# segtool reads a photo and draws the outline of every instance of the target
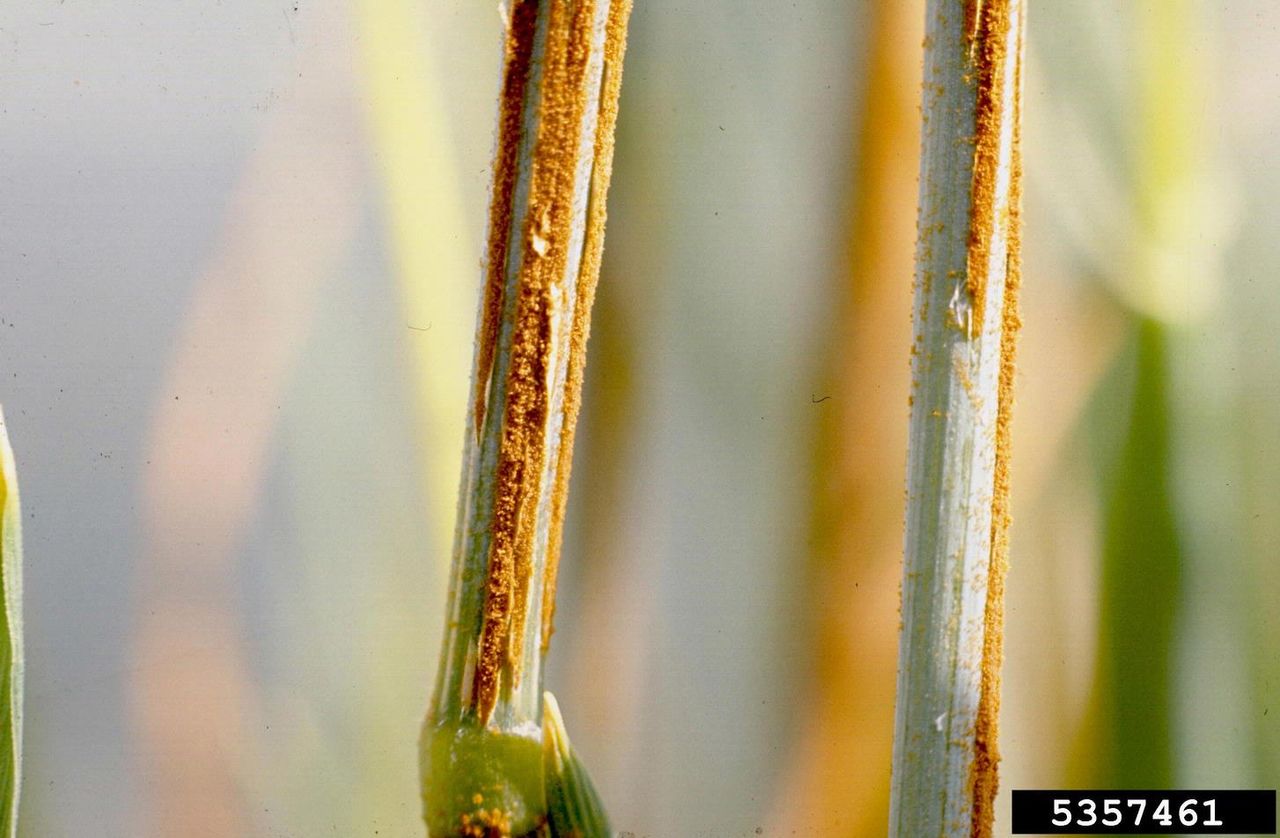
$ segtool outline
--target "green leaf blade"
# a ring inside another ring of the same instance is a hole
[[[558,705],[553,695],[547,691],[544,695],[543,733],[543,749],[548,817],[552,838],[609,838],[610,825],[599,795],[586,770],[570,743]]]
[[[0,588],[3,594],[3,608],[0,612],[0,837],[13,838],[17,833],[17,814],[21,780],[21,759],[23,680],[21,515],[15,465],[2,412],[0,412]]]

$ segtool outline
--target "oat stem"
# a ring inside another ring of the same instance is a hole
[[[426,818],[433,835],[458,834],[478,817],[499,834],[525,834],[546,817],[542,790],[542,665],[550,635],[557,563],[591,303],[600,263],[607,189],[629,0],[516,0],[507,22],[506,59],[500,106],[485,285],[482,296],[444,646],[422,746]]]
[[[1008,511],[1008,435],[1017,321],[1020,79],[1024,3],[1020,0],[929,0],[926,23],[922,144],[909,437],[905,555],[890,822],[891,836],[987,836],[991,831],[997,760],[996,741]]]

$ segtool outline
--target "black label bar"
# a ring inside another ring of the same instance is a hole
[[[1137,790],[1013,790],[1012,795],[1012,833],[1018,834],[1139,835],[1222,834],[1276,835],[1276,790],[1189,790],[1167,791]]]

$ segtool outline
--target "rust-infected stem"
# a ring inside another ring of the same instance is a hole
[[[557,561],[581,388],[590,311],[599,270],[629,0],[515,0],[508,19],[484,290],[482,294],[444,644],[434,694],[420,745],[425,820],[431,835],[531,835],[546,824],[547,804],[542,781],[543,662],[550,634]]]
[[[1017,328],[1020,80],[1024,0],[929,0],[926,28],[921,172],[907,481],[908,494],[890,824],[891,836],[990,836],[998,754],[996,747],[1003,612],[1003,582],[1007,559],[1009,427]]]
[[[510,12],[500,110],[485,285],[481,305],[446,637],[431,714],[435,725],[468,721],[507,732],[526,731],[536,738],[541,719],[541,668],[554,598],[554,580],[594,286],[598,276],[628,0],[516,0]]]

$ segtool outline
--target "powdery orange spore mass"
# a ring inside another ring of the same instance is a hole
[[[1016,55],[1005,55],[1010,24],[1009,0],[974,0],[982,5],[977,53],[979,94],[977,120],[978,134],[975,152],[974,193],[968,280],[975,307],[974,323],[980,323],[994,211],[995,150],[981,176],[984,192],[979,198],[979,165],[985,141],[998,148],[1003,92],[1014,96],[1010,111],[1013,124],[1006,260],[1006,278],[1003,298],[998,386],[989,575],[984,620],[984,642],[974,748],[972,838],[991,838],[994,819],[994,801],[998,786],[998,724],[1003,646],[1005,579],[1008,567],[1011,422],[1017,338],[1021,325],[1017,307],[1020,282],[1021,129],[1021,76],[1022,30],[1017,33]],[[1015,61],[1013,90],[1000,91],[1006,61]]]
[[[529,77],[533,50],[537,3],[521,2],[512,10],[507,33],[504,78],[500,96],[497,149],[495,154],[485,286],[477,338],[477,352],[473,399],[474,427],[478,438],[482,435],[491,374],[496,353],[496,346],[503,305],[508,249],[508,235],[514,210],[514,197],[522,123],[523,102]]]
[[[507,659],[514,687],[520,680],[530,587],[533,575],[537,511],[542,487],[546,437],[551,366],[551,287],[565,282],[569,241],[572,235],[574,190],[582,120],[587,106],[586,74],[590,56],[595,2],[552,3],[538,145],[535,150],[531,194],[531,226],[526,235],[526,271],[521,278],[521,291],[536,297],[539,308],[537,376],[527,383],[540,401],[524,450],[528,478],[520,489],[526,496],[519,522],[516,548],[515,603],[508,635]]]
[[[523,103],[532,62],[537,10],[537,2],[517,2],[511,12],[506,44],[506,60],[499,112],[498,145],[495,158],[493,195],[490,210],[490,228],[486,283],[478,332],[473,411],[477,437],[483,437],[486,407],[504,304],[509,232],[514,212],[514,196],[523,123]],[[514,583],[512,537],[518,505],[515,498],[496,497],[491,526],[495,533],[488,564],[482,623],[472,695],[481,717],[487,720],[493,709],[500,677],[500,666],[505,650]],[[498,480],[501,485],[520,479],[508,462],[504,471],[500,468]]]
[[[548,551],[542,605],[541,650],[546,654],[554,626],[555,594],[577,419],[580,406],[591,310],[601,265],[606,217],[606,199],[611,173],[627,24],[632,6],[631,0],[612,0],[607,23],[602,81],[589,197],[587,225],[583,257],[577,281],[577,304],[571,329],[567,380],[563,403],[562,435],[552,500]]]
[[[567,392],[562,394],[564,417],[553,507],[549,565],[558,551],[563,512],[563,497],[580,394],[588,317],[599,265],[608,164],[603,167],[603,183],[591,183],[591,212],[583,264],[577,277],[567,278],[580,135],[587,108],[588,78],[597,5],[595,0],[549,0],[537,136],[533,154],[527,218],[523,236],[511,352],[497,464],[487,580],[473,695],[479,718],[487,722],[497,701],[505,668],[514,687],[520,681],[537,535],[537,519],[546,455],[546,437],[552,402],[553,326],[556,302],[567,298],[556,286],[575,280],[579,294],[572,318]],[[601,120],[593,153],[599,166],[603,131],[611,147],[619,68],[614,66],[604,85]],[[512,33],[517,33],[517,20],[528,25],[517,37],[528,38],[530,50],[540,0],[520,0],[513,10]],[[610,8],[609,36],[618,42],[605,58],[619,60],[628,4],[619,0]],[[494,213],[506,212],[504,227],[494,215],[494,240],[510,229],[511,201],[500,204],[495,196]],[[502,291],[486,293],[486,318],[491,310],[501,319]],[[506,241],[490,241],[490,259],[507,250]],[[554,594],[554,567],[544,581],[544,599]],[[481,330],[481,338],[496,342],[496,321]],[[519,146],[519,125],[513,135],[501,134],[502,141]],[[498,161],[519,161],[502,148]],[[479,368],[491,370],[493,349]],[[504,116],[507,108],[506,91],[518,85],[504,85]],[[506,187],[497,179],[494,195]],[[520,56],[523,46],[510,51]]]
[[[966,22],[974,20],[976,38],[968,47],[973,63],[972,71],[977,81],[975,114],[974,145],[966,282],[973,309],[970,321],[970,337],[976,337],[981,330],[984,319],[991,238],[995,223],[1003,97],[1002,84],[1006,59],[1006,36],[1010,25],[1009,6],[1014,0],[969,0],[966,9]]]

